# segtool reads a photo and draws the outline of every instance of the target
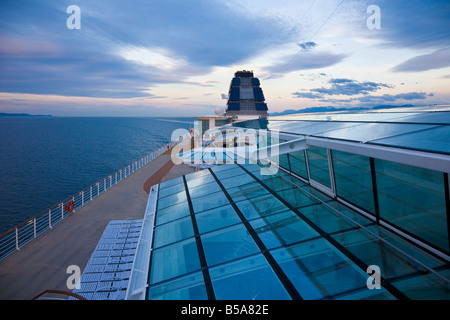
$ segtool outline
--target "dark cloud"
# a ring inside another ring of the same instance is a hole
[[[368,81],[364,82],[359,82],[354,80],[341,78],[334,79],[330,79],[329,82],[332,85],[328,88],[316,88],[310,89],[310,92],[319,94],[324,95],[345,95],[349,96],[361,94],[366,95],[370,93],[370,92],[374,92],[384,87],[387,88],[391,88],[392,86],[383,83],[371,82]]]
[[[255,18],[233,9],[221,2],[169,0],[136,0],[125,2],[117,0],[101,1],[76,1],[81,10],[81,30],[67,30],[66,21],[69,16],[66,12],[68,6],[74,4],[72,0],[46,1],[2,0],[0,4],[0,91],[99,97],[133,97],[148,96],[147,88],[162,83],[184,83],[203,86],[207,84],[185,82],[188,77],[209,73],[214,67],[232,64],[257,54],[268,46],[277,45],[289,37],[283,27],[272,18]],[[168,70],[127,60],[119,54],[121,49],[129,48],[161,49],[174,61],[183,61],[183,65]]]
[[[436,69],[444,68],[450,66],[450,47],[437,50],[432,53],[418,56],[410,59],[400,64],[393,68],[393,71],[400,72],[415,72]]]
[[[297,98],[303,98],[314,99],[318,99],[324,97],[320,94],[316,94],[311,92],[295,92],[291,94]]]
[[[383,88],[393,88],[393,86],[384,83],[370,82],[359,82],[355,80],[343,78],[337,78],[328,80],[331,85],[329,88],[314,88],[307,91],[297,92],[291,93],[294,97],[298,98],[315,99],[321,102],[334,103],[348,103],[369,104],[378,104],[388,102],[395,102],[399,100],[404,100],[408,101],[417,100],[422,100],[435,95],[432,93],[428,94],[424,92],[414,92],[395,94],[385,94],[377,96],[369,94],[377,91]],[[346,99],[329,98],[331,96],[339,96],[341,95],[350,97]]]
[[[317,46],[317,43],[310,41],[308,42],[299,43],[297,44],[301,49],[302,47],[302,51],[306,52]]]

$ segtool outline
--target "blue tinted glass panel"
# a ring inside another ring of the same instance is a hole
[[[235,202],[260,196],[269,194],[269,192],[257,182],[253,182],[246,184],[242,185],[232,188],[228,189],[227,191],[231,197]]]
[[[366,124],[355,126],[350,126],[339,130],[335,130],[320,134],[325,137],[355,141],[365,142],[377,139],[386,138],[391,136],[398,135],[410,132],[432,128],[432,125],[409,124],[391,123],[364,123]]]
[[[325,240],[319,239],[286,248],[276,249],[272,251],[272,255],[304,299],[319,299],[342,293],[359,288],[366,287],[367,274]]]
[[[336,188],[337,195],[350,202],[372,213],[375,213],[370,163],[370,159],[367,157],[334,150],[332,152],[333,165]],[[359,190],[356,193],[355,190]]]
[[[225,170],[217,172],[215,172],[216,175],[219,180],[230,178],[236,176],[241,175],[245,173],[240,167],[236,166],[235,166],[230,170]]]
[[[161,198],[173,194],[178,193],[184,190],[184,183],[180,183],[164,188],[160,188],[159,191],[158,197]]]
[[[406,256],[404,256],[395,251],[389,246],[380,241],[373,235],[362,229],[358,229],[334,235],[332,237],[340,243],[367,265],[375,265],[380,266],[381,275],[387,279],[403,276],[417,272],[422,268],[418,265],[414,266],[413,261],[409,261]],[[376,231],[376,227],[370,227],[367,229]]]
[[[191,179],[187,181],[187,186],[188,184],[189,189],[200,186],[202,186],[215,181],[214,177],[210,174],[206,175],[204,175],[199,177],[195,179]],[[209,172],[207,171],[205,170],[205,172]]]
[[[237,206],[245,217],[248,220],[265,216],[282,211],[289,209],[286,206],[272,195],[268,195],[237,202],[236,204]]]
[[[311,179],[316,181],[329,188],[331,188],[330,172],[329,170],[327,149],[321,148],[311,148],[307,150],[308,161]]]
[[[268,176],[263,176],[261,180],[262,180],[264,184],[274,191],[278,191],[277,192],[282,190],[291,189],[293,186],[290,182],[283,178],[278,175],[266,175]]]
[[[167,207],[163,209],[159,209],[157,210],[156,221],[156,225],[158,225],[172,221],[186,216],[190,215],[190,212],[189,207],[187,202],[183,202],[181,203]]]
[[[333,297],[334,300],[396,300],[396,298],[384,288],[382,287],[379,289],[370,290],[366,287],[359,290],[354,291]]]
[[[294,213],[291,211],[284,212],[268,216],[267,217],[250,221],[251,225],[264,244],[269,250],[280,246],[285,246],[293,243],[307,240],[320,235],[316,231],[311,228]]]
[[[356,225],[330,208],[324,204],[319,204],[300,208],[299,207],[298,211],[307,217],[311,221],[320,228],[327,233],[333,233],[333,232],[345,230],[356,227]]]
[[[162,246],[194,236],[191,217],[189,216],[166,224],[160,225],[155,227],[154,234],[154,248]]]
[[[186,274],[195,271],[200,270],[200,264],[195,239],[192,238],[153,250],[151,260],[150,284],[152,284]]]
[[[240,258],[253,254],[259,251],[259,250],[245,227],[241,224],[209,233],[208,233],[201,236],[202,243],[206,258],[207,264],[211,266],[221,263]]]
[[[209,194],[217,192],[222,190],[221,189],[220,187],[216,182],[212,182],[207,184],[195,187],[196,188],[189,188],[189,193],[191,198],[195,198],[202,197]]]
[[[231,188],[250,183],[255,181],[252,177],[245,173],[243,174],[229,178],[223,179],[220,181],[223,186],[227,189]]]
[[[407,297],[413,300],[450,300],[450,292],[448,289],[448,284],[436,275],[430,273],[426,275],[419,275],[415,277],[409,278],[404,279],[392,282],[394,286],[404,293]],[[448,279],[450,278],[450,270],[445,270],[438,273],[440,274]]]
[[[187,201],[186,192],[184,191],[177,193],[167,196],[163,198],[158,199],[157,208],[159,209],[157,210],[162,209],[184,201]]]
[[[314,198],[303,191],[297,188],[291,188],[291,189],[280,191],[276,193],[287,202],[294,208],[298,208],[311,205],[313,204],[317,204],[320,202]]]
[[[202,272],[197,272],[197,273],[188,275],[174,280],[170,280],[166,282],[156,285],[151,286],[149,290],[148,297],[149,300],[207,300],[208,298],[205,287]]]
[[[380,217],[390,222],[446,251],[449,251],[448,230],[447,225],[444,184],[443,173],[436,171],[404,165],[384,160],[375,159],[375,165],[380,213]]]
[[[161,182],[159,186],[160,189],[169,188],[167,187],[173,186],[177,184],[183,184],[183,179],[182,177],[178,177],[167,181]]]
[[[220,300],[286,300],[291,298],[282,285],[262,254],[260,254],[213,268],[210,269],[210,274],[216,298]]]
[[[290,153],[289,154],[290,168],[292,172],[306,179],[308,178],[306,163],[305,158],[304,151],[302,150],[303,151],[298,151]]]
[[[229,226],[235,224],[240,223],[241,221],[234,210],[232,206],[228,204],[228,205],[205,211],[196,215],[196,220],[200,234],[208,232]]]
[[[225,205],[229,203],[228,200],[221,190],[220,192],[213,193],[208,195],[206,200],[204,197],[192,199],[192,203],[193,207],[195,213],[199,213],[203,211],[218,207]]]
[[[441,152],[446,153],[450,153],[450,126],[447,125],[432,129],[423,131],[416,132],[389,138],[371,141],[371,142],[379,144],[409,148],[430,151]]]

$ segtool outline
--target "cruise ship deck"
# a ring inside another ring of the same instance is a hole
[[[50,230],[44,233],[17,251],[0,261],[0,300],[26,300],[31,299],[45,290],[57,290],[68,291],[66,282],[70,274],[67,273],[67,266],[76,265],[83,271],[91,255],[110,220],[140,219],[144,216],[148,195],[148,186],[177,177],[184,174],[194,172],[194,168],[187,165],[173,166],[169,152],[166,152],[107,191],[101,194],[98,198],[79,209],[73,214],[61,221]]]

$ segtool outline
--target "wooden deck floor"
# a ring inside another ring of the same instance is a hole
[[[144,215],[148,197],[148,189],[143,187],[150,183],[154,184],[185,174],[194,172],[193,168],[186,165],[172,166],[169,154],[164,154],[159,157],[86,205],[61,222],[26,245],[18,251],[0,261],[0,300],[26,300],[30,299],[47,289],[55,289],[68,291],[66,282],[70,274],[66,273],[68,265],[78,265],[82,271],[86,265],[101,236],[109,221],[133,218],[141,219]]]

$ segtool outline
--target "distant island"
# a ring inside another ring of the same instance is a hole
[[[413,105],[408,104],[406,105],[381,105],[369,108],[368,107],[350,108],[338,108],[330,106],[320,107],[312,107],[299,110],[294,110],[290,109],[279,112],[270,113],[270,116],[277,116],[294,114],[303,113],[314,113],[323,112],[346,111],[353,111],[362,110],[375,109],[373,110],[380,109],[389,108],[408,107],[412,107]]]
[[[53,117],[50,115],[34,115],[23,113],[0,113],[0,117]]]

